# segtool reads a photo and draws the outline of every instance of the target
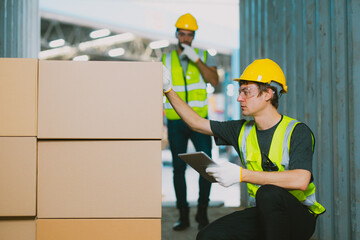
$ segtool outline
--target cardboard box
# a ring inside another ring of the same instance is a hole
[[[36,236],[36,223],[35,219],[0,219],[0,239],[3,240],[35,240]]]
[[[161,218],[161,141],[127,141],[115,140],[89,141],[74,140],[70,141],[38,141],[38,218]]]
[[[38,138],[45,139],[162,139],[162,132],[163,118],[162,113],[163,109],[162,76],[162,64],[145,62],[98,62],[94,61],[88,62],[58,61],[39,61],[39,109]]]
[[[0,137],[0,217],[9,216],[36,216],[36,157],[37,143],[35,137]]]
[[[37,88],[38,66],[38,59],[0,58],[0,132],[0,136],[36,136],[37,132]]]
[[[161,219],[103,219],[99,220],[91,219],[37,219],[37,240],[105,240],[112,240],[116,239],[131,240],[161,240]]]

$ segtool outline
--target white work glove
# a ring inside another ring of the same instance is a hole
[[[224,187],[228,187],[236,183],[240,183],[240,174],[241,170],[240,166],[237,165],[227,161],[223,161],[225,162],[219,163],[215,166],[208,167],[205,171],[210,175],[214,177],[217,182],[222,186]]]
[[[196,62],[201,58],[199,56],[192,47],[185,44],[181,44],[181,45],[184,49],[181,54],[182,55],[184,55],[188,57],[191,61]]]
[[[167,67],[163,65],[163,92],[165,93],[169,92],[172,88],[171,82],[172,76],[171,78],[171,73],[167,68]]]

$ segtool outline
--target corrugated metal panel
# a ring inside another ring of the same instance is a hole
[[[338,1],[334,0],[240,0],[240,71],[242,72],[249,63],[258,58],[269,58],[275,60],[283,69],[287,78],[289,93],[282,97],[279,109],[280,112],[293,117],[308,124],[315,134],[317,141],[316,150],[313,167],[315,181],[318,191],[318,200],[326,207],[327,212],[319,217],[315,237],[323,240],[349,239],[353,240],[360,239],[360,169],[360,110],[360,30],[358,26],[360,19],[360,0],[354,0]]]
[[[359,24],[360,20],[360,0],[355,0],[350,2],[347,9],[349,26],[348,41],[348,48],[350,49],[348,58],[349,86],[349,98],[352,100],[349,104],[349,128],[353,131],[350,131],[350,146],[349,150],[350,154],[350,191],[351,195],[350,202],[352,211],[351,218],[351,228],[354,233],[353,235],[353,239],[360,239],[360,185],[360,163],[359,159],[360,153],[360,115],[359,111],[360,101],[360,32]]]
[[[40,47],[40,27],[39,4],[39,0],[0,0],[0,57],[11,57],[34,58],[38,58],[38,55]]]

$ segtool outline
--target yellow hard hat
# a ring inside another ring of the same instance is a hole
[[[188,13],[181,16],[180,16],[175,25],[177,28],[182,29],[193,31],[195,31],[199,28],[198,27],[196,19],[190,14]]]
[[[242,80],[255,82],[266,83],[270,84],[272,81],[277,83],[281,85],[282,87],[282,92],[285,93],[287,92],[286,78],[282,70],[278,64],[273,61],[269,59],[257,59],[249,65],[247,66],[242,75],[238,78],[232,79],[235,81],[240,81]]]

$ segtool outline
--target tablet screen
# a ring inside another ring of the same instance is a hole
[[[213,165],[217,165],[206,153],[202,152],[196,152],[194,153],[190,153],[178,154],[179,157],[187,163],[206,179],[211,182],[216,182],[216,180],[205,171],[207,167]]]

